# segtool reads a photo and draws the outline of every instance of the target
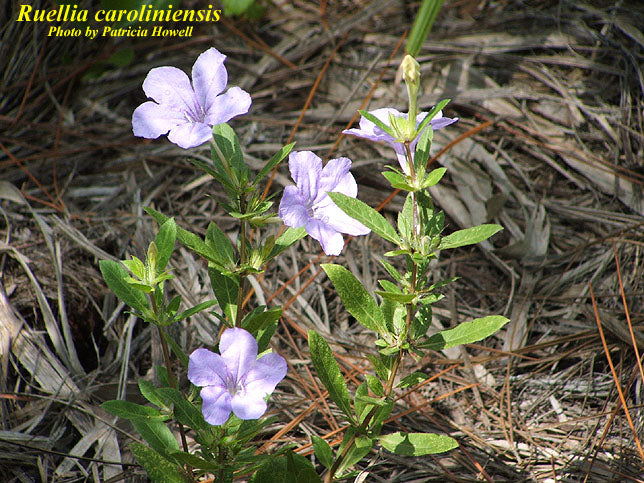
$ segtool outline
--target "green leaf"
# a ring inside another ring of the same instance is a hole
[[[268,347],[271,339],[277,328],[278,322],[276,319],[257,331],[256,337],[258,344],[258,353],[264,352]]]
[[[382,174],[390,183],[393,188],[400,189],[406,191],[415,191],[416,189],[407,182],[404,176],[398,173],[391,171],[383,171]]]
[[[151,448],[139,443],[132,443],[130,446],[132,453],[135,457],[137,462],[144,468],[151,481],[158,483],[186,483],[187,480],[184,477],[180,466],[173,463]]]
[[[423,131],[417,144],[414,156],[414,166],[416,171],[417,179],[424,179],[428,161],[430,157],[430,151],[433,138],[433,128],[428,128]]]
[[[206,309],[218,303],[216,300],[208,300],[197,305],[175,316],[173,320],[174,322],[180,321]]]
[[[188,161],[211,176],[220,183],[221,183],[230,197],[235,196],[237,190],[234,185],[233,181],[227,173],[223,172],[223,166],[220,161],[216,162],[215,164],[218,169],[214,169],[206,163],[200,160],[192,158],[188,158]]]
[[[443,177],[447,170],[446,168],[438,168],[431,171],[426,177],[423,182],[421,187],[424,189],[436,185]]]
[[[179,450],[179,445],[170,429],[162,421],[146,421],[139,419],[135,419],[131,421],[135,429],[141,436],[154,450],[163,455],[167,455],[169,450]]]
[[[266,262],[270,260],[281,253],[287,249],[295,243],[306,236],[306,231],[304,227],[298,228],[289,228],[279,237],[275,240],[275,244],[271,251],[269,256],[265,260]]]
[[[385,321],[382,312],[373,298],[367,291],[359,280],[347,269],[340,265],[334,264],[322,264],[321,266],[331,280],[343,303],[348,312],[355,317],[357,321],[367,328],[383,335],[387,333]]]
[[[289,450],[286,454],[272,457],[266,461],[250,479],[248,483],[321,483],[321,479],[317,474],[311,463],[304,457]]]
[[[370,121],[392,137],[394,138],[396,137],[391,127],[387,125],[382,121],[372,114],[368,112],[363,110],[358,111],[361,115],[361,116]]]
[[[168,406],[166,401],[161,395],[158,390],[153,384],[146,380],[140,379],[138,382],[139,389],[142,395],[151,403],[158,407],[166,409]]]
[[[387,220],[377,211],[365,203],[355,198],[339,193],[329,192],[328,195],[337,206],[348,215],[360,222],[375,233],[385,239],[397,245],[399,244],[400,240],[395,230]]]
[[[216,264],[224,268],[227,262],[225,257],[209,246],[197,235],[179,227],[177,227],[177,239],[185,246],[199,255]],[[159,212],[149,207],[144,207],[144,210],[160,224],[164,223],[169,218]]]
[[[418,456],[441,453],[448,451],[457,447],[457,442],[451,437],[429,433],[411,433],[398,432],[379,436],[378,439],[381,445],[390,452],[400,455],[411,456]]]
[[[295,144],[294,142],[281,148],[268,162],[259,172],[253,182],[253,185],[256,185],[278,165],[291,151]]]
[[[157,390],[161,395],[171,401],[174,405],[174,415],[179,422],[195,430],[209,430],[210,428],[209,424],[205,421],[201,411],[185,399],[179,391],[173,388],[161,388]]]
[[[370,408],[369,404],[366,400],[368,397],[368,386],[366,382],[362,382],[357,388],[354,397],[354,409],[357,420],[359,424],[363,422],[364,418],[367,415]]]
[[[438,351],[459,345],[477,342],[493,334],[510,320],[500,315],[493,315],[462,323],[451,329],[447,329],[439,332],[431,336],[424,342],[418,345],[419,348],[429,349]]]
[[[177,227],[173,218],[169,218],[161,225],[154,241],[158,251],[156,259],[156,271],[155,276],[160,274],[166,267],[174,249],[177,233]]]
[[[222,123],[213,126],[213,139],[214,145],[218,148],[224,159],[228,161],[240,180],[245,175],[248,180],[249,169],[244,162],[243,155],[239,141],[233,129],[227,123]]]
[[[415,57],[418,55],[433,25],[439,11],[444,0],[423,0],[418,11],[405,46],[405,52]]]
[[[384,396],[384,389],[381,381],[376,377],[372,375],[367,375],[366,380],[369,388],[376,396],[380,397]]]
[[[396,292],[388,291],[375,291],[375,293],[379,295],[384,299],[385,299],[404,304],[408,304],[412,302],[416,298],[416,294],[408,294]]]
[[[170,347],[170,348],[175,355],[177,357],[184,368],[187,368],[189,364],[189,359],[188,357],[174,339],[173,337],[168,334],[165,330],[161,329],[162,330],[162,334],[165,339]]]
[[[429,124],[431,120],[435,117],[437,113],[445,107],[452,99],[445,99],[441,101],[429,111],[427,116],[426,116],[418,127],[418,131],[425,129]]]
[[[409,193],[406,198],[403,208],[398,214],[397,219],[397,227],[402,239],[406,241],[409,245],[413,237],[413,200],[412,193]]]
[[[335,476],[343,474],[345,470],[351,467],[363,459],[369,452],[375,443],[371,438],[359,434],[355,439],[354,445],[348,450],[342,463],[339,467]],[[337,454],[341,454],[353,435],[355,435],[355,430],[352,428],[346,431],[339,449]]]
[[[487,239],[504,228],[495,224],[484,224],[457,231],[442,238],[438,250],[445,250],[478,243]]]
[[[328,391],[331,398],[346,415],[353,421],[350,399],[346,383],[343,377],[339,366],[334,358],[331,350],[326,341],[314,330],[308,331],[308,340],[311,359],[319,377],[324,386]]]
[[[315,455],[322,464],[328,469],[332,467],[334,460],[333,452],[329,444],[323,439],[315,435],[311,435],[312,443]]]
[[[116,296],[134,309],[143,312],[148,306],[147,298],[143,293],[125,281],[130,276],[121,263],[110,260],[101,260],[99,263],[99,268],[106,283]]]
[[[396,387],[403,388],[403,389],[408,387],[413,386],[429,378],[429,376],[423,373],[419,372],[414,372],[404,378],[398,383]]]
[[[281,315],[282,311],[281,307],[272,308],[267,310],[265,306],[260,306],[248,313],[242,320],[242,328],[254,335],[259,330],[269,325],[270,323],[278,321]]]
[[[145,265],[139,258],[135,256],[131,256],[131,260],[122,260],[121,263],[134,275],[140,279],[144,279],[146,268],[145,270]]]
[[[141,405],[127,401],[119,400],[112,400],[101,403],[101,407],[112,414],[119,417],[130,420],[146,420],[150,421],[154,420],[161,421],[168,419],[167,415],[164,415],[157,409],[150,407]]]
[[[214,267],[209,267],[209,272],[211,284],[219,305],[231,324],[235,323],[237,311],[237,300],[239,288],[239,281],[237,275],[225,275],[220,272]]]
[[[219,254],[222,261],[225,261],[224,266],[234,266],[235,260],[234,248],[231,241],[228,237],[216,224],[211,222],[208,227],[206,233],[205,242],[211,249]]]
[[[194,468],[202,470],[207,471],[215,472],[221,468],[221,465],[217,463],[207,461],[193,454],[187,453],[183,451],[170,451],[169,454],[172,458],[181,463],[186,464]]]

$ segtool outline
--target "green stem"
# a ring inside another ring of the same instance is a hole
[[[161,343],[162,349],[164,356],[165,366],[168,373],[168,379],[172,388],[177,388],[177,383],[172,370],[170,353],[164,333],[162,329],[159,325],[156,325]],[[177,422],[179,428],[183,451],[188,452],[188,447],[184,427],[180,422]],[[153,292],[149,295],[156,322],[158,320],[158,308]],[[190,475],[192,475],[192,470],[187,464],[185,468]]]
[[[243,312],[242,307],[244,299],[246,279],[247,275],[245,269],[242,268],[240,275],[240,280],[237,299],[237,304],[236,319],[234,322],[234,327],[241,327],[241,324]],[[246,245],[247,231],[247,223],[243,218],[240,221],[240,267],[243,267],[246,263],[246,253],[247,249]],[[241,213],[245,213],[246,207],[246,202],[245,195],[241,194],[239,199],[240,211]]]

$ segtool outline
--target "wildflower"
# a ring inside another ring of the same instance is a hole
[[[251,104],[250,95],[238,87],[231,87],[225,94],[221,94],[225,88],[228,80],[227,71],[223,64],[226,57],[214,48],[210,48],[198,57],[192,68],[192,83],[187,75],[180,69],[168,66],[155,68],[150,71],[143,83],[143,89],[146,95],[153,100],[141,104],[134,112],[132,118],[133,131],[135,136],[151,139],[167,134],[170,141],[185,149],[198,146],[209,140],[212,135],[212,126],[226,122],[236,116],[247,113]]]
[[[327,255],[339,255],[344,245],[342,233],[353,235],[364,235],[370,232],[364,225],[350,217],[335,205],[327,193],[336,192],[356,198],[357,194],[357,185],[350,171],[351,161],[347,158],[331,159],[323,168],[320,158],[310,151],[292,152],[289,157],[289,168],[296,185],[286,187],[279,208],[279,216],[288,227],[305,227],[308,234],[318,241]]]
[[[189,357],[188,378],[194,385],[202,387],[201,396],[203,401],[202,412],[206,421],[213,425],[221,425],[228,420],[231,410],[240,420],[257,419],[265,413],[267,406],[264,397],[273,392],[276,386],[286,376],[287,364],[283,357],[275,353],[265,354],[257,360],[258,343],[249,332],[240,328],[232,328],[224,331],[221,337],[219,347],[221,355],[202,348],[195,350]]]
[[[399,163],[404,173],[410,175],[404,143],[405,139],[397,139],[387,133],[375,124],[362,116],[359,125],[359,129],[352,129],[344,130],[343,134],[351,135],[377,142],[382,141],[391,145],[394,149]],[[401,113],[395,109],[391,108],[380,108],[369,113],[387,125],[391,127],[390,117],[407,119],[407,114]],[[445,127],[457,121],[459,118],[451,118],[443,117],[441,110],[432,119],[429,124],[435,130]],[[410,141],[409,147],[413,157],[415,149],[422,132],[418,132],[413,140]],[[416,128],[427,117],[427,112],[420,112],[416,118]]]

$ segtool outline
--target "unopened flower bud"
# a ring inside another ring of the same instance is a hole
[[[410,55],[406,55],[402,62],[402,67],[403,75],[404,79],[408,86],[414,86],[418,88],[420,81],[420,66],[418,62]]]

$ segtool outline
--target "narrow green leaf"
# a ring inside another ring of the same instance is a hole
[[[205,242],[211,249],[219,254],[222,261],[225,261],[225,266],[233,266],[235,263],[235,259],[234,248],[231,241],[228,237],[215,223],[211,222],[207,229]]]
[[[413,386],[427,379],[429,376],[423,373],[419,372],[414,372],[404,378],[398,383],[396,387],[404,389],[408,387]]]
[[[415,191],[416,189],[408,183],[406,181],[404,176],[398,173],[391,171],[383,171],[382,174],[390,183],[393,188],[400,189],[406,191]]]
[[[358,435],[355,439],[354,444],[347,452],[344,459],[338,469],[335,476],[341,475],[348,469],[363,459],[370,451],[374,444],[374,440],[366,436]],[[338,450],[338,454],[341,454],[351,437],[355,434],[355,430],[351,428],[345,432],[342,444]]]
[[[268,261],[275,257],[287,249],[295,243],[306,236],[306,231],[304,227],[298,228],[289,228],[279,237],[275,240],[275,244],[271,251],[269,256],[264,261]]]
[[[472,227],[457,231],[442,238],[441,242],[438,248],[440,250],[450,249],[459,247],[478,243],[487,239],[504,228],[495,224],[483,224],[478,226]]]
[[[134,276],[138,278],[142,280],[145,275],[145,265],[139,258],[135,256],[131,256],[131,260],[122,260],[121,262]]]
[[[233,182],[227,174],[223,170],[223,165],[221,165],[221,162],[215,163],[217,169],[214,169],[206,163],[198,159],[192,158],[188,158],[188,161],[197,167],[211,176],[220,183],[222,184],[227,193],[231,196],[235,194],[235,188]]]
[[[219,305],[231,324],[235,323],[237,311],[237,301],[239,286],[238,276],[234,275],[225,275],[213,267],[209,267],[209,272],[211,284]]]
[[[156,271],[155,276],[160,274],[166,267],[174,249],[175,242],[177,234],[177,227],[173,218],[169,218],[161,225],[154,241],[158,251],[156,259]]]
[[[167,408],[167,403],[161,395],[153,384],[146,380],[140,379],[138,382],[139,389],[142,395],[151,403],[158,407],[163,408]]]
[[[278,165],[291,151],[295,144],[295,141],[281,148],[268,162],[259,172],[253,182],[253,185],[256,185]]]
[[[174,321],[180,321],[193,315],[217,304],[217,300],[208,300],[197,305],[175,316]]]
[[[143,312],[148,306],[147,298],[143,293],[125,281],[130,276],[121,263],[110,260],[100,260],[99,267],[102,274],[103,278],[108,286],[114,293],[117,297],[136,310]]]
[[[355,317],[357,321],[367,328],[383,335],[387,333],[386,326],[382,312],[374,299],[367,291],[359,280],[347,269],[340,265],[334,264],[322,264],[321,266],[333,284],[348,312]]]
[[[177,227],[177,238],[179,242],[188,248],[209,261],[214,263],[221,267],[225,266],[227,262],[226,258],[210,247],[197,235],[179,227]],[[149,207],[144,207],[144,210],[160,224],[164,223],[169,218],[159,212]]]
[[[493,334],[510,320],[500,315],[493,315],[462,323],[451,329],[447,329],[434,334],[417,347],[434,350],[442,350],[459,345],[477,342]]]
[[[282,311],[281,307],[272,308],[267,310],[265,306],[261,306],[246,314],[242,320],[242,327],[253,335],[270,324],[270,323],[278,321],[281,315]]]
[[[387,220],[377,211],[365,203],[355,198],[350,197],[340,193],[329,192],[328,195],[337,206],[348,215],[360,222],[375,233],[385,239],[397,245],[399,244],[400,240],[395,230]]]
[[[376,396],[381,397],[384,395],[384,390],[382,382],[376,377],[368,374],[366,377],[366,380],[369,388]]]
[[[437,184],[443,177],[447,170],[446,168],[438,168],[433,170],[427,175],[422,184],[422,188],[425,189],[433,186]]]
[[[334,460],[333,452],[329,444],[323,439],[315,435],[312,435],[312,443],[315,455],[322,464],[328,469],[332,467]]]
[[[111,400],[101,404],[102,408],[114,415],[125,419],[132,420],[138,419],[151,421],[152,420],[162,421],[169,418],[165,415],[161,414],[159,410],[154,408],[133,403],[129,401],[119,400]]]
[[[343,377],[339,366],[334,358],[331,350],[326,341],[316,332],[311,329],[308,333],[309,348],[311,359],[319,377],[324,386],[328,391],[331,398],[346,415],[353,421],[350,399],[346,383]]]
[[[425,129],[433,118],[437,115],[439,111],[443,109],[452,99],[445,99],[441,101],[430,110],[427,115],[423,120],[418,127],[418,131]]]
[[[398,432],[379,436],[378,439],[381,445],[390,452],[400,455],[411,456],[420,456],[445,452],[455,448],[458,446],[457,442],[449,436],[430,433],[411,433]]]
[[[180,466],[171,462],[153,449],[139,443],[131,443],[130,448],[137,461],[146,471],[151,481],[158,483],[186,483],[187,481],[184,477],[182,472]]]
[[[405,46],[405,52],[415,57],[419,54],[420,50],[428,35],[444,0],[423,0],[415,19]]]
[[[200,410],[190,403],[184,397],[177,389],[171,388],[160,388],[156,391],[164,397],[170,400],[174,405],[174,415],[179,422],[195,430],[209,430],[210,426],[205,420]]]
[[[396,137],[391,127],[387,125],[382,121],[372,114],[368,112],[363,110],[358,110],[361,116],[373,123],[377,126],[382,130],[394,138]]]
[[[178,450],[179,446],[177,441],[172,433],[165,423],[158,421],[147,421],[139,419],[130,420],[135,429],[150,446],[159,453],[166,456],[170,450]]]
[[[239,140],[233,129],[227,123],[223,123],[213,126],[213,141],[234,170],[235,170],[238,175],[243,175],[244,173],[248,173],[248,168],[244,162],[243,155],[239,141]]]
[[[170,451],[169,454],[172,458],[181,463],[186,464],[194,468],[202,470],[207,471],[215,472],[220,469],[221,465],[217,463],[207,461],[202,458],[193,454],[188,453],[181,451]]]
[[[189,359],[187,355],[186,355],[178,344],[171,335],[170,335],[162,328],[162,334],[165,339],[170,347],[172,351],[184,368],[187,368],[189,363]]]
[[[430,151],[433,138],[433,128],[428,128],[423,130],[415,150],[414,159],[414,166],[418,177],[420,178],[424,177],[430,156]]]

